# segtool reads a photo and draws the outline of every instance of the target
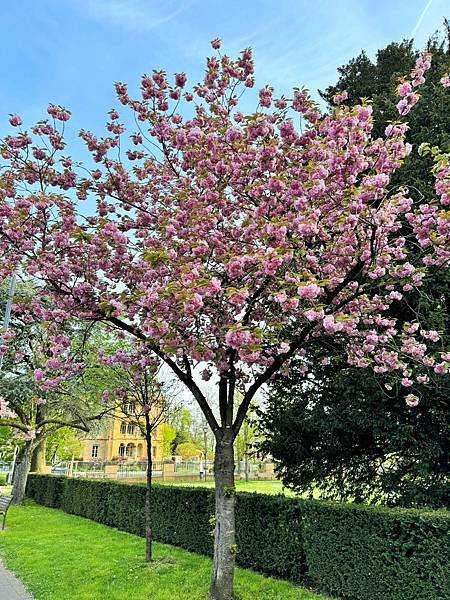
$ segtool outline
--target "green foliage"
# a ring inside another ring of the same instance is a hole
[[[358,600],[442,600],[450,598],[450,578],[447,559],[450,555],[449,514],[445,511],[433,512],[375,507],[370,508],[353,505],[335,505],[311,500],[304,515],[304,547],[308,570],[308,579],[312,582],[320,582],[321,588],[339,597]]]
[[[83,443],[78,436],[77,432],[73,429],[68,427],[63,427],[51,433],[47,438],[46,451],[46,457],[49,462],[57,459],[67,461],[73,457],[76,459],[82,456]]]
[[[171,445],[172,454],[176,454],[177,445],[192,441],[192,434],[191,430],[193,422],[193,418],[189,408],[183,407],[172,416],[169,424],[174,428],[176,432]]]
[[[322,497],[384,503],[407,507],[433,507],[448,506],[450,501],[450,444],[449,439],[450,417],[449,402],[450,376],[432,378],[428,386],[415,385],[414,393],[421,397],[420,405],[412,410],[405,405],[404,396],[413,390],[400,389],[387,377],[347,366],[344,354],[336,342],[325,348],[313,348],[308,356],[310,377],[305,381],[302,360],[290,367],[289,376],[281,379],[271,387],[266,413],[262,415],[262,429],[267,438],[261,445],[263,451],[271,454],[279,463],[279,472],[285,484],[300,492],[320,491]],[[450,151],[450,95],[438,81],[450,68],[450,28],[446,21],[444,41],[434,36],[425,48],[433,53],[432,66],[420,91],[421,99],[408,118],[409,124],[408,141],[413,144],[413,151],[391,181],[391,188],[394,193],[397,185],[408,185],[411,196],[417,204],[435,197],[434,182],[430,175],[432,156],[426,144],[439,147],[443,151]],[[396,88],[400,77],[411,69],[418,54],[410,40],[380,49],[372,62],[364,52],[339,69],[339,80],[321,95],[331,104],[333,95],[344,90],[348,92],[348,104],[358,103],[362,97],[369,98],[373,105],[376,136],[381,135],[389,121],[398,120]],[[393,304],[384,315],[402,322],[420,322],[423,328],[438,330],[443,338],[437,348],[445,352],[450,346],[450,278],[448,269],[437,269],[425,280],[422,287],[411,292],[407,298]],[[331,357],[331,365],[321,367],[322,359]],[[386,391],[385,384],[394,386],[391,392]],[[425,142],[420,153],[417,146]]]
[[[237,560],[239,565],[269,574],[300,582],[347,600],[447,600],[450,589],[447,562],[450,551],[450,515],[445,511],[407,510],[332,504],[319,501],[294,499],[283,497],[241,493],[236,498]],[[123,485],[111,482],[78,480],[59,477],[30,475],[26,494],[39,503],[92,519],[101,523],[143,536],[145,487],[136,485]],[[213,491],[208,489],[155,486],[152,493],[152,520],[155,539],[199,553],[211,555],[213,543],[210,532],[214,500]]]
[[[13,457],[14,451],[14,446],[17,444],[21,445],[24,443],[15,439],[11,428],[6,426],[0,426],[0,461],[7,462],[11,461]]]
[[[181,443],[177,445],[176,450],[176,454],[180,456],[184,459],[188,459],[201,456],[203,451],[196,447],[195,443],[188,441]]]
[[[392,506],[440,508],[450,504],[449,476],[450,460],[448,377],[443,378],[440,386],[423,387],[421,403],[413,410],[407,407],[401,394],[389,393],[384,388],[385,378],[347,366],[344,357],[341,361],[333,360],[331,365],[320,366],[321,357],[318,352],[313,368],[316,379],[305,384],[295,362],[288,375],[272,385],[266,409],[261,415],[260,425],[264,431],[265,438],[261,445],[262,450],[270,453],[278,463],[277,470],[285,485],[299,492],[319,494],[323,498],[375,503],[380,502]]]
[[[2,472],[0,472],[0,486],[2,486],[6,485],[6,477],[7,479],[6,473]]]
[[[160,426],[160,430],[162,438],[163,456],[164,458],[168,458],[172,456],[172,443],[176,436],[176,431],[174,427],[167,423],[162,423]]]

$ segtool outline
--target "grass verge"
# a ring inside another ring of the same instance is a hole
[[[56,510],[31,504],[21,507],[12,507],[8,513],[6,531],[0,533],[0,555],[7,567],[17,574],[37,600],[134,600],[206,600],[211,567],[211,561],[207,558],[164,544],[155,544],[155,561],[149,565],[144,562],[144,539]],[[237,569],[235,584],[236,600],[325,600],[324,597],[294,586],[288,582],[271,579],[243,569]]]

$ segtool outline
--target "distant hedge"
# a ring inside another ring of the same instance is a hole
[[[330,503],[256,494],[238,493],[236,506],[238,562],[241,566],[295,581],[346,600],[449,600],[450,596],[450,519],[448,511],[432,511],[382,508]],[[27,496],[46,506],[57,508],[140,536],[144,535],[144,503],[145,487],[138,485],[124,485],[113,482],[70,479],[64,477],[29,475]],[[213,513],[214,501],[213,490],[155,485],[153,489],[153,531],[156,540],[208,555],[213,552],[210,519]]]

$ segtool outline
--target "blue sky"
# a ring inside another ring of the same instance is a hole
[[[336,81],[336,68],[365,48],[370,55],[389,42],[414,35],[419,47],[442,23],[444,16],[450,16],[449,0],[227,0],[16,0],[1,2],[0,13],[2,25],[2,59],[0,63],[0,132],[4,133],[8,113],[18,112],[28,124],[43,117],[49,101],[67,106],[74,113],[72,127],[98,130],[105,121],[105,114],[114,104],[113,81],[127,81],[133,90],[137,88],[140,75],[160,67],[170,72],[183,70],[195,81],[202,75],[204,57],[210,52],[209,40],[217,36],[222,38],[225,52],[232,54],[249,45],[254,48],[257,67],[257,83],[260,88],[268,82],[285,94],[292,86],[304,84],[314,91]]]

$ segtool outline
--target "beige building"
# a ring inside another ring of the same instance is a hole
[[[139,461],[146,462],[146,443],[138,425],[130,422],[126,413],[117,413],[107,421],[102,431],[98,432],[96,435],[90,434],[83,441],[83,449],[82,460],[86,462],[102,462],[119,461],[135,462]],[[152,461],[163,461],[163,448],[161,430],[160,425],[153,431],[152,438]]]

